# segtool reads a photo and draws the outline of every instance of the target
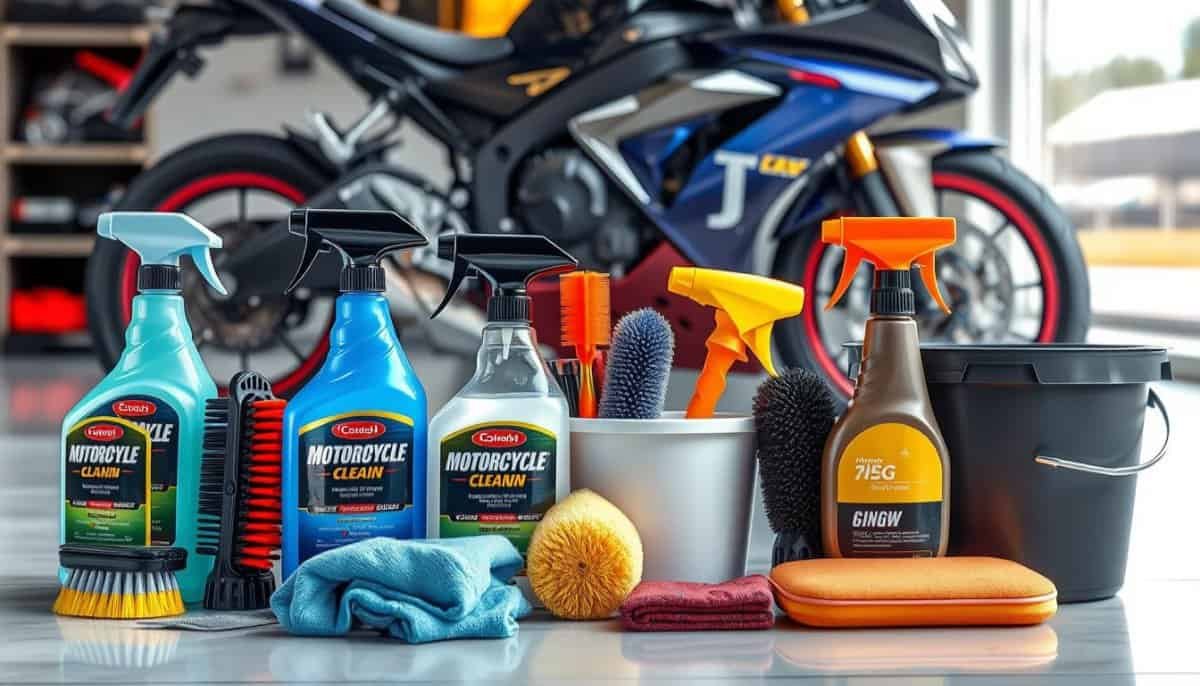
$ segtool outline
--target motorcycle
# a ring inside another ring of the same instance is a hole
[[[305,36],[369,96],[367,114],[344,130],[320,112],[309,114],[311,132],[224,135],[196,142],[166,157],[135,180],[118,208],[188,212],[226,237],[217,265],[231,294],[219,297],[196,280],[184,284],[196,342],[217,379],[251,365],[273,377],[278,393],[291,393],[319,368],[325,352],[338,266],[332,257],[311,272],[303,288],[284,296],[299,248],[282,221],[292,206],[392,209],[409,217],[431,236],[449,232],[531,232],[550,236],[590,268],[611,272],[614,313],[647,306],[663,311],[678,332],[677,364],[699,365],[711,313],[663,293],[668,271],[679,263],[765,274],[801,284],[809,296],[802,316],[776,326],[776,351],[786,365],[814,368],[846,399],[851,391],[841,344],[860,337],[869,306],[869,275],[864,271],[839,306],[825,312],[841,253],[820,243],[820,221],[838,215],[956,215],[960,239],[938,266],[953,312],[945,316],[918,292],[920,324],[924,340],[1040,342],[1082,340],[1090,317],[1087,273],[1069,221],[1045,191],[998,154],[1002,142],[942,128],[873,132],[881,120],[967,97],[979,85],[968,45],[941,0],[880,0],[808,3],[825,10],[812,19],[787,0],[788,12],[714,0],[534,0],[503,37],[474,38],[379,12],[355,0],[211,0],[177,6],[109,116],[131,125],[176,74],[196,74],[205,65],[199,49],[239,36],[291,31]],[[137,257],[111,241],[99,241],[90,261],[87,288],[92,332],[104,364],[116,361],[136,284]],[[451,180],[440,185],[391,161],[401,121],[417,126],[444,146]],[[446,265],[428,250],[392,268],[402,290],[396,309],[422,313],[422,278],[445,276]],[[555,284],[539,284],[533,293],[541,341],[558,340]]]

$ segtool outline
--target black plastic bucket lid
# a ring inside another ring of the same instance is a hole
[[[924,372],[928,383],[953,384],[961,383],[1046,385],[1051,384],[1125,384],[1167,381],[1172,379],[1172,371],[1166,348],[1141,346],[1071,344],[972,345],[930,344],[921,345]],[[847,343],[852,377],[856,375],[861,357],[861,343]]]

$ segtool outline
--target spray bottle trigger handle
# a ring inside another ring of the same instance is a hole
[[[227,290],[221,282],[213,263],[210,248],[207,246],[194,246],[187,251],[195,267],[204,278],[212,287],[216,291],[221,295],[228,295]]]
[[[864,252],[852,245],[845,246],[846,254],[844,258],[842,270],[837,285],[825,307],[826,312],[832,310],[845,294],[853,281],[864,256]]]
[[[455,255],[453,272],[449,282],[445,296],[441,302],[430,315],[430,319],[436,318],[454,298],[461,286],[465,278],[469,276],[473,270],[469,263],[464,259],[460,259]]]
[[[920,269],[921,278],[926,289],[944,314],[950,314],[951,309],[945,301],[939,289],[937,281],[937,275],[935,259],[935,253],[932,251],[924,255],[919,256],[914,262]]]
[[[771,340],[774,321],[748,332],[746,343],[759,360],[765,371],[772,377],[778,377],[778,373],[773,363]]]

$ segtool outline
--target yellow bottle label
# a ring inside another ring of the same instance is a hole
[[[941,543],[941,518],[944,496],[944,479],[942,459],[932,441],[921,431],[902,423],[883,423],[868,428],[852,439],[840,456],[837,469],[838,541],[843,556],[871,556],[935,555]]]

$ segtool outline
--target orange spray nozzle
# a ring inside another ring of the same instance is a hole
[[[771,354],[771,335],[774,323],[778,320],[799,315],[804,303],[804,289],[793,284],[760,276],[709,269],[677,267],[670,272],[668,290],[703,305],[715,308],[715,326],[706,343],[708,354],[688,410],[688,417],[711,417],[725,385],[725,375],[736,361],[745,361],[747,348],[754,353],[769,375],[778,376]]]
[[[845,247],[846,254],[841,275],[825,309],[832,309],[849,288],[862,261],[867,261],[884,270],[909,270],[914,265],[919,266],[922,280],[927,290],[944,313],[951,312],[938,287],[936,275],[935,251],[953,245],[956,239],[956,220],[951,217],[842,217],[823,221],[821,236],[823,243]]]

